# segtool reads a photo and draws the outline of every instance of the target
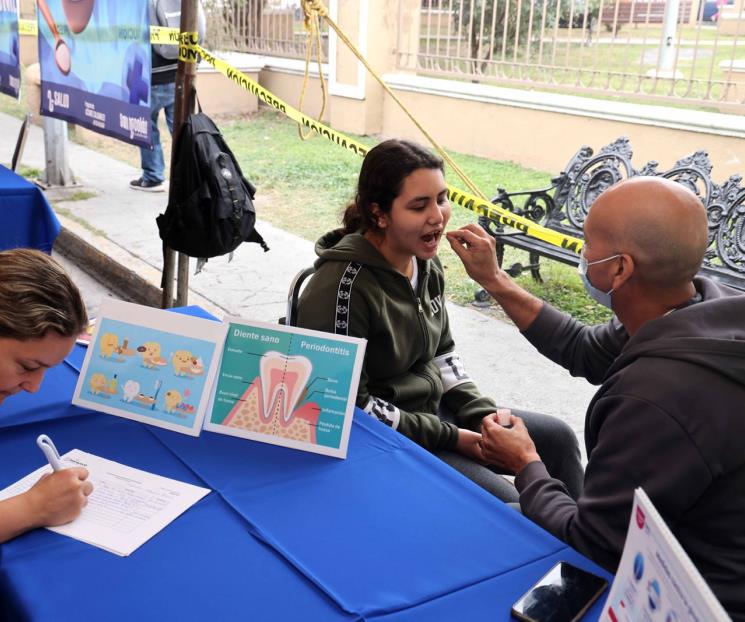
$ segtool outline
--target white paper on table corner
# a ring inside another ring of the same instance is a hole
[[[97,547],[120,556],[128,556],[163,529],[211,491],[206,488],[197,486],[137,469],[90,454],[74,448],[61,457],[66,466],[83,466],[89,470],[89,477],[94,487],[86,505],[78,518],[68,524],[47,529]],[[51,472],[51,467],[46,464],[0,492],[0,500],[26,492],[43,474]]]

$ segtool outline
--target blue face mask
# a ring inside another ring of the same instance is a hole
[[[620,257],[620,254],[616,254],[609,257],[591,262],[587,262],[584,253],[584,246],[580,253],[580,260],[577,270],[582,280],[586,291],[591,298],[600,304],[612,310],[612,304],[611,295],[614,290],[612,289],[607,292],[604,292],[594,287],[587,276],[587,270],[589,266],[601,263]]]

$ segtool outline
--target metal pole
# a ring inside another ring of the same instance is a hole
[[[170,179],[174,178],[173,171],[176,142],[182,126],[191,111],[191,94],[196,78],[196,62],[185,62],[180,55],[176,77],[172,149],[171,158],[171,172]],[[164,283],[162,307],[167,308],[173,305],[173,288],[175,253],[172,249],[165,249],[163,266]],[[180,32],[196,32],[198,27],[198,0],[181,0],[181,11]],[[178,280],[176,304],[182,306],[188,304],[188,283],[189,257],[182,253],[178,253]],[[169,183],[169,203],[173,188]]]
[[[663,27],[662,44],[660,52],[660,56],[659,67],[660,71],[668,73],[672,71],[675,59],[676,41],[676,31],[679,14],[680,0],[668,0],[666,3]]]
[[[44,135],[46,183],[50,186],[67,186],[75,183],[74,177],[69,166],[68,155],[68,127],[65,121],[46,116],[42,116]]]

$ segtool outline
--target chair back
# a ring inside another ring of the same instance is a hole
[[[300,293],[303,285],[308,278],[315,272],[315,268],[312,266],[298,272],[293,279],[289,288],[287,301],[286,316],[279,319],[279,323],[290,326],[297,326],[297,310]]]
[[[30,127],[32,117],[31,113],[26,114],[26,115],[19,132],[11,162],[11,169],[13,172],[17,172],[17,168],[20,163]]]

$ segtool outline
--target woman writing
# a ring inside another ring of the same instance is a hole
[[[512,486],[482,464],[480,420],[498,410],[493,401],[479,394],[454,349],[445,306],[443,269],[435,253],[451,214],[441,160],[418,145],[404,140],[386,140],[367,153],[361,168],[355,200],[347,208],[343,216],[344,228],[327,233],[317,243],[316,271],[299,300],[298,325],[308,328],[365,338],[368,342],[356,403],[360,408],[434,453],[503,500],[515,501],[518,495]],[[536,443],[537,449],[553,476],[564,481],[574,495],[580,490],[582,474],[576,438],[569,427],[541,414],[521,413]]]
[[[86,310],[78,290],[64,270],[48,256],[40,252],[26,249],[0,252],[0,406],[5,399],[21,391],[36,392],[39,388],[46,370],[59,363],[69,354],[77,337],[87,325]],[[92,488],[86,468],[74,467],[55,472],[42,478],[27,492],[0,502],[0,542],[4,542],[26,531],[39,527],[61,525],[76,518],[86,503]]]

